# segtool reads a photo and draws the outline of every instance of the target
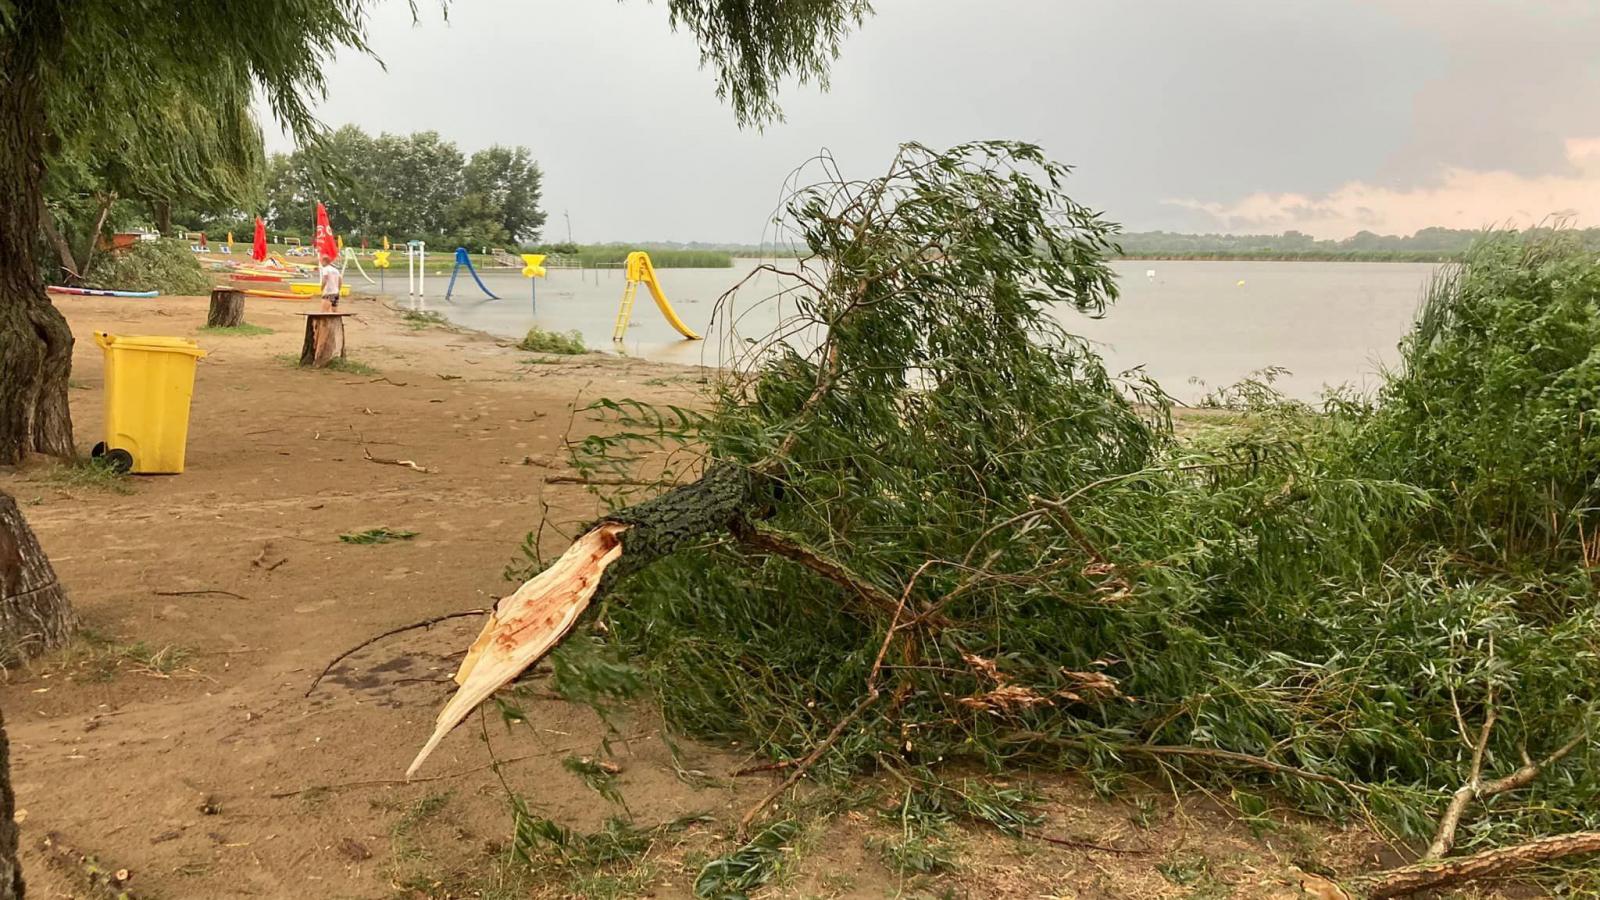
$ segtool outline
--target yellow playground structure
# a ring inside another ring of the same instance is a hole
[[[614,326],[613,342],[623,341],[630,320],[638,288],[641,283],[646,284],[658,308],[671,326],[686,338],[692,340],[698,340],[702,337],[686,325],[678,316],[662,291],[648,253],[641,251],[636,251],[629,254],[625,261],[626,284]]]

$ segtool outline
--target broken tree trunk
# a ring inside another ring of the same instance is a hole
[[[434,732],[406,772],[409,779],[443,738],[481,703],[537,662],[566,635],[595,598],[604,595],[617,581],[699,538],[729,529],[752,508],[757,479],[740,467],[713,463],[701,479],[682,485],[643,503],[610,514],[581,535],[558,560],[497,603],[454,678],[461,687],[438,715]]]
[[[64,645],[75,628],[76,622],[64,589],[60,584],[48,560],[12,497],[0,491],[0,658],[25,659]]]
[[[244,323],[245,294],[235,289],[219,287],[212,290],[206,328],[227,328],[236,327]]]
[[[306,316],[306,328],[299,366],[319,368],[326,367],[336,358],[345,358],[345,349],[343,317],[351,314],[336,312],[314,312],[300,314]]]

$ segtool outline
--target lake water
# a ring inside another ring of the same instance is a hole
[[[1067,310],[1062,317],[1069,329],[1094,341],[1113,372],[1141,366],[1177,398],[1190,403],[1211,387],[1231,384],[1271,365],[1290,370],[1277,386],[1290,396],[1311,401],[1328,385],[1348,384],[1363,390],[1376,386],[1379,368],[1396,360],[1396,345],[1410,325],[1423,290],[1437,266],[1423,264],[1277,262],[1127,261],[1115,263],[1123,297],[1098,321]],[[731,306],[717,312],[717,299],[756,267],[757,260],[738,260],[733,269],[660,269],[657,273],[667,296],[682,319],[709,339],[684,341],[668,325],[642,288],[622,350],[629,355],[688,364],[722,365],[735,358],[745,338],[763,337],[793,306],[767,299],[789,283],[768,272],[752,276]],[[483,272],[484,281],[501,299],[490,302],[463,271],[449,303],[442,300],[449,276],[430,276],[424,305],[459,324],[508,337],[521,337],[532,324],[551,331],[579,331],[590,348],[611,348],[610,335],[625,282],[620,269],[554,270],[538,284],[537,310],[532,309],[529,282],[515,272]],[[409,306],[404,272],[389,270],[384,292],[400,305]],[[362,280],[353,270],[346,273],[354,288]]]

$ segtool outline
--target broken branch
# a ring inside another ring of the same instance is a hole
[[[1586,831],[1536,839],[1522,844],[1488,850],[1458,858],[1426,861],[1351,879],[1340,893],[1345,897],[1379,900],[1501,875],[1533,865],[1580,855],[1600,853],[1600,831]]]
[[[373,456],[367,448],[363,445],[363,452],[366,459],[374,463],[392,465],[408,468],[426,474],[433,474],[436,470],[420,465],[413,461]]]

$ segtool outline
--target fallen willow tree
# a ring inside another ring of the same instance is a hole
[[[679,484],[637,504],[624,492],[563,557],[500,603],[461,669],[462,686],[412,770],[460,719],[553,647],[598,600],[609,648],[640,667],[672,725],[695,736],[739,741],[790,772],[769,801],[804,775],[827,779],[889,767],[904,777],[956,761],[1062,766],[1107,780],[1155,771],[1180,784],[1225,785],[1243,816],[1281,805],[1337,820],[1360,819],[1422,851],[1418,867],[1324,886],[1331,894],[1386,896],[1594,850],[1600,777],[1592,715],[1600,696],[1600,634],[1596,598],[1600,485],[1600,267],[1560,240],[1529,246],[1493,236],[1434,286],[1398,370],[1372,402],[1340,394],[1316,412],[1258,389],[1221,395],[1247,405],[1228,426],[1175,436],[1167,397],[1136,373],[1116,379],[1062,320],[1112,303],[1115,228],[1060,192],[1068,172],[1028,145],[982,142],[939,152],[908,144],[883,177],[854,182],[836,174],[793,195],[786,220],[811,254],[783,270],[784,330],[749,346],[742,365],[714,385],[705,414],[610,400],[594,408],[615,427],[576,446],[574,460],[596,482],[629,483],[645,453],[693,447],[697,461],[671,469]]]

